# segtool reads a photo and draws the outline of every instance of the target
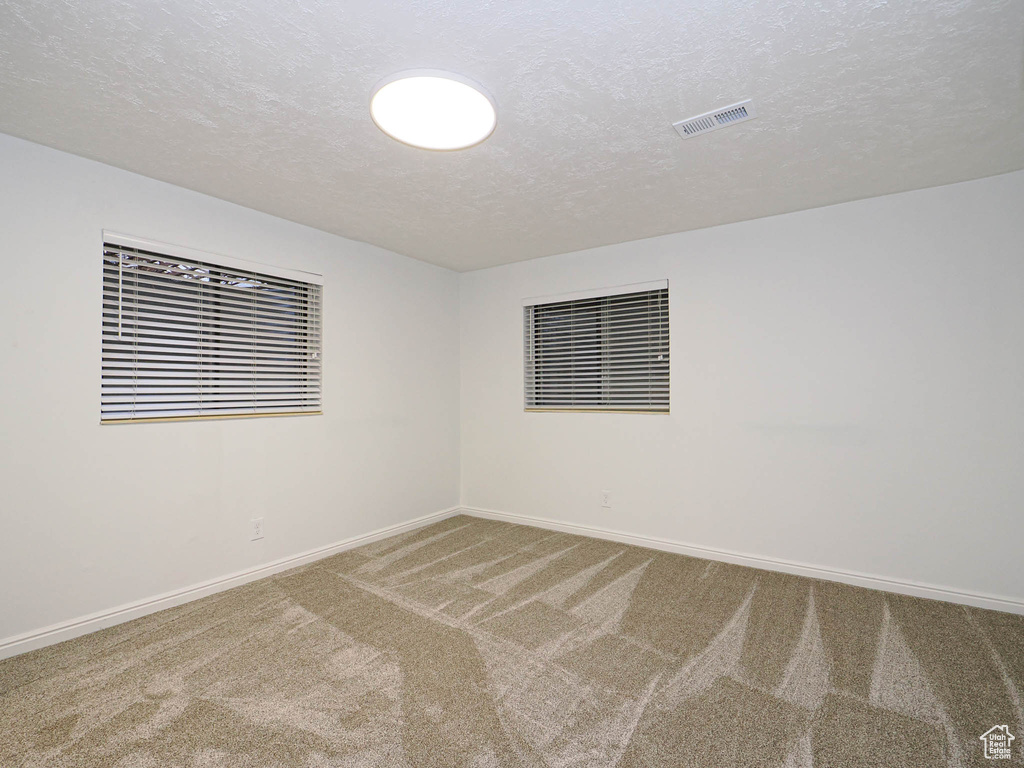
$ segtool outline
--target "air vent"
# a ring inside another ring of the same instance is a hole
[[[752,100],[748,99],[726,107],[719,109],[682,121],[672,124],[681,137],[687,138],[706,133],[756,117]]]

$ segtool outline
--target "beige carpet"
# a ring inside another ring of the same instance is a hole
[[[787,766],[791,768],[1012,765],[1024,763],[1024,618],[766,572],[504,523],[457,517],[246,586],[0,663],[0,766],[131,768],[317,766],[575,766]],[[985,761],[981,734],[1003,723],[1018,737],[1010,762]]]

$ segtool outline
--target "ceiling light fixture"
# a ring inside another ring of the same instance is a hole
[[[379,83],[371,96],[370,109],[372,119],[382,131],[398,141],[416,147],[434,150],[454,150],[467,148],[478,144],[490,136],[496,126],[496,110],[492,99],[477,85],[459,75],[431,70],[416,70],[396,74]]]

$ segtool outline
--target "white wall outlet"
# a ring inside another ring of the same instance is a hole
[[[600,490],[600,503],[601,507],[606,508],[611,508],[611,494],[610,490]]]
[[[265,538],[264,537],[264,522],[262,517],[260,518],[251,519],[251,540],[253,541]]]

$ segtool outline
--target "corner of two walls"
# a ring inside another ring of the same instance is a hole
[[[461,369],[461,502],[468,511],[709,557],[1024,613],[1024,566],[1015,532],[1024,493],[1024,262],[1019,255],[1024,236],[1024,171],[1004,175],[502,266],[460,275]],[[669,280],[672,354],[670,416],[523,412],[521,298],[663,279]],[[611,490],[612,508],[601,507],[599,491]]]
[[[1023,172],[459,274],[12,137],[0,136],[0,158],[14,183],[0,187],[0,202],[8,216],[8,299],[1,303],[6,438],[0,445],[0,484],[3,488],[0,581],[7,584],[0,619],[0,658],[243,582],[457,509],[761,565],[850,574],[966,596],[1000,596],[1024,608],[1024,565],[1012,534],[1024,489],[1024,343]],[[325,274],[325,414],[321,417],[99,426],[100,249],[102,229]],[[667,416],[523,413],[521,298],[669,278],[672,346],[672,414]],[[266,539],[249,542],[248,520],[265,517]],[[598,504],[601,489],[611,490],[611,509]]]

